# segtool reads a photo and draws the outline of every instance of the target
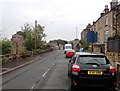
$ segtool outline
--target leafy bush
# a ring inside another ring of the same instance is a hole
[[[108,37],[108,41],[113,40],[115,40],[120,39],[120,35],[116,35],[114,36]]]
[[[11,53],[11,42],[8,40],[3,40],[1,41],[0,42],[0,47],[2,50],[2,54],[5,55],[3,54],[7,54]]]
[[[80,42],[82,46],[83,49],[86,50],[88,49],[89,45],[84,39],[81,39]]]

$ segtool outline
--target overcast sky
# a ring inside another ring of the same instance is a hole
[[[16,33],[16,31],[19,31],[21,26],[23,26],[26,22],[33,26],[34,25],[34,21],[37,20],[39,24],[45,26],[45,32],[47,36],[46,39],[47,41],[51,40],[56,39],[72,40],[76,38],[76,26],[77,28],[77,38],[80,39],[80,32],[85,28],[87,24],[97,20],[100,16],[100,14],[104,9],[106,4],[107,5],[110,7],[110,2],[113,0],[3,0],[0,6],[0,11],[2,11],[0,15],[3,17],[0,17],[0,29],[4,30],[2,35],[5,37],[11,38],[12,34]]]

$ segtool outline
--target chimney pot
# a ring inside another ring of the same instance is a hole
[[[105,13],[109,12],[109,10],[108,5],[105,5],[105,10],[104,8]]]

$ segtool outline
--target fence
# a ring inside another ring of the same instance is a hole
[[[120,54],[120,39],[116,40],[112,40],[108,41],[107,46],[107,51],[110,52],[119,52]]]

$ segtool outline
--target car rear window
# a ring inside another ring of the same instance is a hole
[[[68,49],[72,49],[72,46],[67,46],[64,48]]]
[[[86,64],[103,64],[101,65],[109,64],[109,63],[108,59],[104,56],[98,55],[82,55],[78,57],[77,63]]]

